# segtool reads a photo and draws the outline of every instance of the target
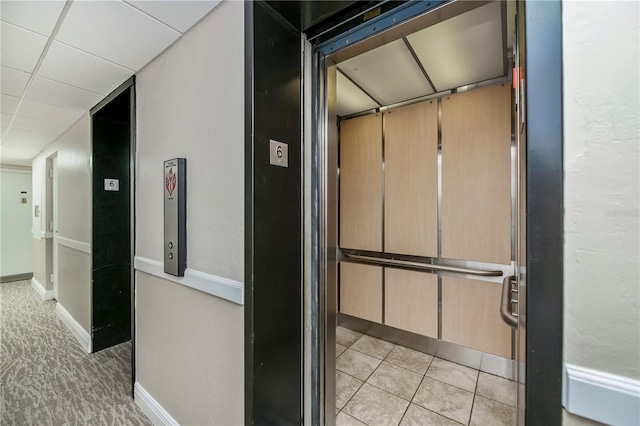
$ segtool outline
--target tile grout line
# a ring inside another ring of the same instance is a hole
[[[410,401],[409,401],[404,398],[389,391],[374,384],[370,383],[352,375],[341,370],[337,370],[344,374],[348,376],[356,379],[363,382],[358,389],[359,390],[361,389],[362,385],[367,384],[377,389],[384,391],[384,392],[401,399],[410,403],[412,402]],[[345,405],[345,408],[349,401],[350,402],[353,397],[353,395]],[[369,377],[373,374],[374,373],[372,373]]]
[[[390,351],[385,358],[381,362],[372,372],[365,381],[348,373],[341,370],[337,370],[344,374],[363,382],[342,409],[346,406],[362,387],[365,383],[384,392],[394,396],[403,400],[409,402],[409,406],[412,402],[412,400],[420,386],[421,382],[416,389],[413,396],[411,400],[408,400],[403,397],[392,392],[386,389],[380,387],[372,383],[368,382],[368,381],[375,372],[379,369],[383,362],[386,362],[399,368],[401,368],[409,372],[420,375],[422,373],[418,373],[387,361],[385,361],[387,356],[392,352]],[[424,379],[424,375],[422,375],[422,379]],[[359,351],[353,349],[354,351],[359,352]],[[369,355],[362,352],[360,352],[366,355]],[[408,408],[405,409],[405,413]],[[380,358],[375,358],[378,359]],[[350,413],[345,413],[348,414]],[[403,416],[404,418],[404,413]]]
[[[467,425],[470,425],[473,412],[475,405],[476,398],[477,394],[477,390],[479,381],[479,370],[477,376],[476,380],[476,384],[474,390],[472,404],[471,409],[469,413],[469,417],[467,423]]]
[[[369,356],[378,360],[383,361],[386,359],[386,355],[385,358],[379,358],[375,356],[357,349],[351,347],[347,349],[347,350],[350,349],[356,352]],[[345,351],[343,353],[347,351],[345,350]]]
[[[472,405],[466,425],[469,425],[471,420],[476,399],[480,375],[481,371],[467,366],[443,359],[443,360],[475,371],[476,375],[474,390],[473,392],[454,385],[427,375],[435,359],[441,359],[433,355],[418,351],[413,351],[432,357],[424,373],[419,373],[387,360],[392,351],[399,346],[404,347],[391,342],[361,333],[362,335],[348,347],[343,353],[349,349],[371,357],[381,361],[375,369],[369,375],[366,380],[362,381],[363,380],[341,370],[337,370],[344,374],[363,382],[345,405],[343,408],[347,405],[360,390],[365,382],[371,386],[405,401],[408,401],[406,399],[386,389],[384,389],[369,382],[368,381],[379,368],[385,362],[414,374],[420,374],[422,377],[421,381],[416,390],[407,407],[404,412],[400,422],[401,423],[405,416],[417,393],[425,378],[427,378],[463,391],[468,392],[473,394]],[[353,345],[359,341],[363,336],[367,336],[394,345],[383,359],[381,359],[368,353],[353,348]],[[417,406],[456,422],[459,423],[456,420],[439,413],[433,411],[419,404],[416,404]],[[512,408],[514,407],[494,398],[482,396],[485,398]]]
[[[469,390],[460,387],[444,381],[430,376],[426,376],[429,370],[433,363],[433,360],[438,359],[458,365],[467,368],[475,370],[479,377],[480,370],[474,369],[470,367],[440,358],[436,357],[436,356],[424,353],[425,352],[415,351],[432,357],[432,359],[429,363],[429,365],[423,376],[439,382],[456,388],[467,392],[475,394],[475,389],[473,392]],[[401,366],[391,362],[387,361],[386,360],[391,351],[386,355],[384,359],[378,358],[372,355],[361,351],[352,347],[348,347],[340,356],[342,356],[346,351],[350,349],[356,352],[369,356],[378,360],[389,362],[391,364],[403,368],[408,371],[413,372],[417,374],[422,374],[413,371]],[[475,388],[477,388],[478,377],[476,378]],[[378,339],[388,343],[392,343],[381,339]],[[402,346],[394,344],[394,348],[397,346],[403,347]],[[364,337],[369,335],[363,334]],[[357,342],[357,341],[352,344],[352,346]],[[373,337],[372,335],[368,337]],[[501,402],[496,400],[494,401]],[[375,368],[377,369],[379,366]],[[489,398],[493,400],[495,399]]]
[[[406,415],[406,414],[411,406],[416,395],[421,386],[424,381],[425,376],[423,375],[421,380],[413,394],[413,395],[409,401],[409,404],[405,410],[400,420],[399,425],[403,422],[402,421]],[[428,366],[427,369],[428,371]],[[425,373],[426,375],[426,370]]]
[[[358,380],[362,382],[362,384],[358,386],[358,388],[340,410],[338,414],[343,411],[355,396],[360,390],[366,381],[367,380],[364,381],[341,370],[338,370],[336,366],[336,371],[340,371],[342,373]],[[366,334],[361,334],[361,336],[353,342],[350,346],[346,347],[345,352],[344,350],[340,356],[341,356],[349,350],[351,349],[358,352],[357,350],[351,348],[361,337],[365,335]],[[349,413],[345,412],[345,414],[346,414],[357,419],[357,420],[362,421],[356,417],[350,415]],[[362,423],[366,424],[366,422]]]
[[[340,409],[340,411],[344,411],[345,413],[346,414],[357,419],[357,420],[361,421],[363,421],[358,418],[345,411],[344,410],[351,401],[355,396],[361,389],[362,387],[366,382],[363,382],[349,399],[344,405],[342,409]],[[343,373],[348,375],[348,374],[343,372]],[[366,422],[362,422],[365,423],[366,425]],[[349,376],[352,377],[354,376]]]
[[[416,389],[416,394],[415,393],[410,404],[413,404],[430,412],[434,413],[438,415],[461,425],[465,424],[461,423],[456,420],[441,413],[439,413],[421,405],[422,404],[414,403],[413,400],[418,391]],[[449,384],[445,382],[440,382],[442,381],[429,377],[425,375],[423,379],[423,380],[418,388],[418,390],[424,381],[424,379],[429,379],[455,387],[455,386]],[[468,392],[470,391],[468,391],[460,388],[455,388]],[[468,426],[469,422],[467,422],[466,426]],[[474,398],[475,400],[475,395]]]

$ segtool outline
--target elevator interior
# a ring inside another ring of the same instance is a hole
[[[460,374],[464,375],[466,367],[490,375],[484,380],[516,380],[519,343],[517,332],[518,311],[517,278],[524,258],[523,193],[524,142],[518,138],[520,126],[512,74],[517,49],[516,40],[515,3],[494,1],[395,39],[385,40],[373,49],[342,55],[335,61],[338,124],[337,167],[338,183],[338,283],[335,297],[338,314],[337,374],[349,369],[347,356],[346,337],[363,335],[362,352],[372,356],[371,344],[385,348],[377,358],[386,359],[396,344],[399,348],[461,365]],[[336,402],[339,423],[355,419],[366,423],[369,419],[357,417],[358,407],[352,404],[350,414],[345,400]],[[471,420],[471,405],[468,413],[444,413],[444,417],[467,425]],[[368,383],[382,363],[378,362],[372,370],[348,378]],[[405,418],[425,416],[424,412],[408,410],[394,424]],[[401,396],[411,408],[419,382],[411,395]],[[337,379],[337,399],[344,398],[341,380]]]

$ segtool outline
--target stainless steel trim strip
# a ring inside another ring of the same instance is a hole
[[[442,163],[442,99],[438,97],[437,104],[437,262],[442,264],[442,179]],[[442,340],[442,274],[439,272],[438,277],[438,338]],[[434,263],[432,259],[430,263]]]
[[[324,376],[325,368],[324,345],[326,310],[323,293],[326,287],[326,190],[326,171],[325,167],[326,155],[326,121],[327,117],[326,104],[326,66],[324,56],[315,52],[312,61],[312,102],[318,109],[314,111],[313,118],[312,150],[311,207],[311,335],[311,387],[312,411],[310,415],[312,424],[323,424],[325,420],[325,385]]]
[[[337,320],[339,325],[395,344],[435,356],[439,358],[461,364],[484,372],[502,377],[510,380],[514,380],[514,361],[512,360],[430,337],[417,334],[340,313]]]
[[[401,37],[405,45],[410,52],[414,60],[422,72],[429,85],[432,87],[433,93],[437,93],[438,91],[432,81],[426,70],[417,55],[413,47],[410,43],[406,37]]]
[[[511,143],[510,147],[511,169],[511,249],[511,257],[512,261],[516,261],[518,248],[517,243],[517,232],[518,208],[519,176],[518,172],[519,162],[519,154],[518,143],[516,133],[515,116],[517,116],[517,112],[513,106],[515,99],[515,91],[512,91],[511,100]],[[510,58],[508,61],[508,67],[513,67],[513,62]]]
[[[467,85],[445,90],[440,92],[422,96],[375,108],[339,117],[341,120],[345,120],[362,116],[390,110],[430,100],[439,99],[457,92],[464,92],[501,83],[511,82],[511,76],[501,76],[477,82],[471,83]]]
[[[459,273],[469,275],[494,277],[503,275],[503,272],[499,270],[483,270],[426,263],[377,257],[357,255],[342,251],[345,257],[345,261],[349,261],[367,263],[371,263],[385,266],[389,266],[407,269],[413,269],[440,272],[438,271],[446,272]]]
[[[385,114],[380,111],[382,129],[381,130],[381,139],[382,147],[381,145],[382,167],[381,172],[382,176],[381,181],[381,187],[382,209],[381,239],[382,245],[382,252],[385,252],[385,236],[386,206],[385,198],[386,190],[385,179],[386,181],[385,158]]]

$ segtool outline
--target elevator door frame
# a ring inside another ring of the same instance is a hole
[[[133,398],[136,379],[136,310],[135,296],[136,290],[136,286],[134,265],[135,243],[135,178],[136,128],[136,77],[132,76],[115,89],[101,101],[90,110],[92,121],[91,151],[93,156],[93,115],[97,113],[103,108],[110,104],[110,102],[128,90],[129,94],[129,187],[130,194],[129,199],[129,222],[130,230],[129,234],[130,260],[130,293],[129,297],[130,307],[130,334],[131,350],[130,363],[131,367],[130,388],[131,395]],[[93,286],[91,307],[92,327],[93,330]],[[93,163],[91,169],[91,177],[92,183],[94,178]],[[94,224],[92,222],[92,236],[91,241],[93,254],[93,228]],[[92,284],[93,282],[93,259],[92,261]]]
[[[561,424],[562,352],[563,299],[562,242],[563,227],[562,218],[562,28],[561,2],[557,1],[544,2],[526,2],[525,24],[528,68],[524,85],[529,96],[525,97],[527,128],[527,281],[536,285],[527,287],[527,301],[535,309],[527,309],[527,332],[526,371],[529,378],[526,383],[525,424]],[[312,90],[311,105],[305,103],[304,114],[312,113],[312,138],[312,198],[317,204],[312,207],[312,271],[318,272],[312,279],[312,366],[312,424],[333,424],[335,417],[334,396],[326,393],[335,387],[335,368],[328,368],[335,360],[335,302],[337,277],[333,270],[338,263],[337,237],[327,225],[337,220],[337,198],[331,196],[334,184],[326,173],[336,161],[330,151],[337,150],[337,137],[329,137],[331,110],[336,106],[327,100],[327,81],[333,60],[346,45],[347,36],[351,37],[356,31],[347,31],[333,44],[335,51],[322,44],[313,52]],[[359,30],[367,50],[373,49],[370,40],[382,31],[373,29],[366,34]],[[390,11],[385,18],[393,19],[394,11]]]

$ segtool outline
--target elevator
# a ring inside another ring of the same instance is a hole
[[[488,399],[468,382],[449,383],[430,367],[448,367],[508,384],[512,409],[505,424],[560,425],[562,408],[562,75],[561,2],[430,0],[401,2],[249,2],[245,8],[245,230],[245,424],[253,424],[379,424],[478,423],[480,419],[443,413],[415,398],[419,391],[385,389],[381,378],[398,367],[399,352],[431,363],[404,374],[409,385],[411,373]],[[360,389],[367,385],[369,396],[385,391],[399,399],[400,414],[388,422],[378,413],[384,401],[359,411],[347,408],[349,400],[338,406],[337,372],[350,376]],[[344,354],[349,350],[375,358],[370,372],[345,374]],[[272,164],[269,151],[273,141],[288,146],[288,168]],[[375,60],[377,49],[384,50],[383,61]],[[366,410],[374,416],[363,421]]]
[[[524,251],[524,182],[526,160],[525,143],[519,131],[524,121],[517,104],[517,73],[516,3],[497,1],[441,7],[439,16],[418,18],[324,56],[320,93],[326,107],[323,177],[326,215],[319,223],[325,233],[326,269],[325,423],[345,424],[358,421],[368,424],[378,421],[397,425],[406,415],[413,421],[475,423],[493,409],[509,414],[489,421],[517,424],[518,362],[525,362],[519,351],[518,315],[525,310],[518,297]],[[424,361],[412,370],[399,357],[399,353]],[[489,381],[509,396],[497,397],[497,390],[483,391]],[[441,405],[432,401],[439,398],[447,401]],[[385,412],[379,406],[395,407]]]

